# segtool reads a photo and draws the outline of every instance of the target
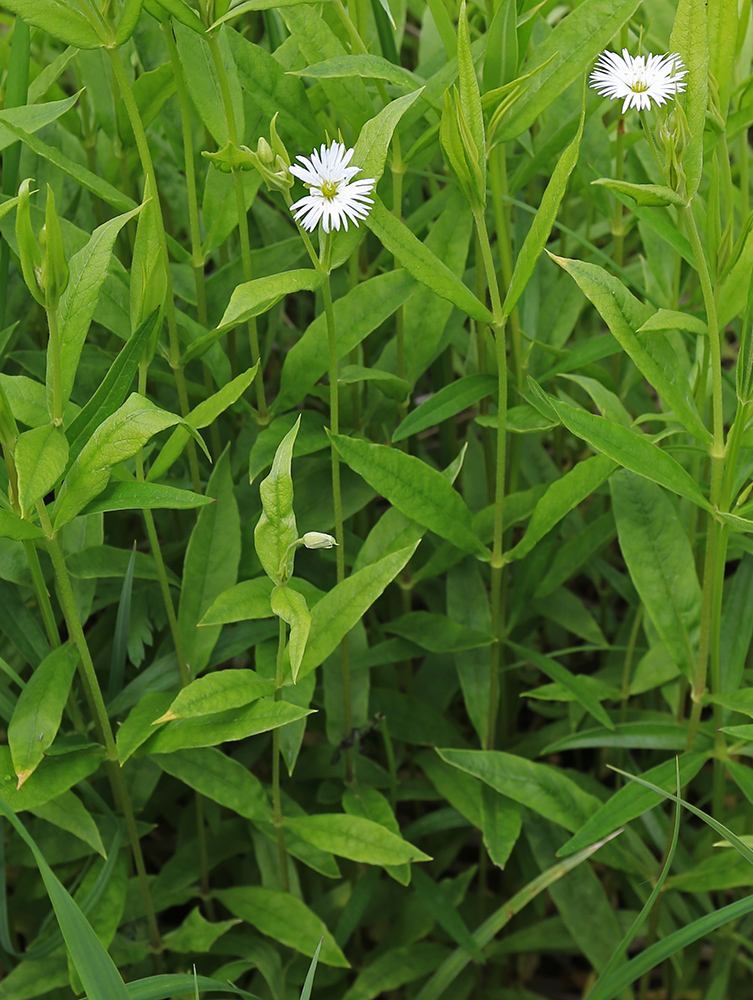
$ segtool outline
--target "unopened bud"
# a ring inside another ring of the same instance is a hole
[[[19,199],[16,216],[16,236],[19,255],[23,276],[29,290],[36,301],[41,305],[45,306],[45,298],[41,287],[42,273],[42,254],[31,224],[30,213],[30,191],[31,179],[23,179],[19,189]]]
[[[275,159],[275,155],[274,150],[263,136],[258,139],[256,153],[262,163],[266,166],[272,166]]]
[[[48,309],[56,309],[69,281],[69,269],[65,254],[60,226],[56,211],[53,191],[48,184],[45,224],[40,234],[40,248],[42,256],[42,271],[40,285],[45,297],[45,304]]]
[[[334,537],[325,533],[313,531],[305,533],[302,537],[303,545],[308,549],[329,549],[338,544]]]

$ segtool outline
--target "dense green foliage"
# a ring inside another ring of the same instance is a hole
[[[753,123],[753,28],[748,0],[485,0],[325,0],[25,0],[11,0],[0,17],[2,199],[0,210],[0,1000],[248,996],[300,1000],[617,998],[750,998],[753,964],[752,715],[749,650],[753,633],[753,428],[753,247],[748,130]],[[364,220],[329,234],[290,213],[303,189],[288,167],[338,139],[374,190]],[[685,88],[639,114],[590,90],[586,77],[605,48],[678,54]]]

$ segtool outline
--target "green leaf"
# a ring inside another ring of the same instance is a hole
[[[329,58],[305,68],[290,71],[292,75],[316,79],[358,77],[384,80],[395,85],[415,88],[421,85],[420,77],[380,56],[366,53]],[[378,117],[404,98],[390,102]],[[364,130],[369,128],[369,121],[360,132],[358,142],[362,141]],[[354,165],[362,164],[362,157],[353,156]],[[414,94],[406,96],[412,98],[409,104],[419,96],[420,89]],[[385,156],[389,143],[389,137],[385,146]],[[370,176],[367,170],[363,176]],[[297,0],[298,3],[306,0]]]
[[[10,0],[3,5],[9,10],[68,45],[84,49],[100,48],[103,42],[88,19],[76,8],[65,2],[50,3],[49,0]]]
[[[102,286],[106,278],[114,244],[123,226],[141,211],[140,206],[107,222],[95,229],[86,245],[69,260],[70,278],[59,304],[58,315],[63,402],[64,406],[70,397],[81,353],[94,313]],[[50,348],[48,348],[48,371],[50,367]]]
[[[97,825],[78,797],[71,791],[66,791],[61,795],[28,810],[34,815],[74,835],[104,858],[108,857]]]
[[[666,206],[673,205],[684,209],[687,201],[670,188],[664,185],[650,184],[639,184],[608,178],[599,178],[590,183],[627,195],[640,206]]]
[[[191,509],[208,506],[216,502],[214,497],[195,493],[174,487],[140,482],[114,482],[108,486],[92,501],[87,504],[83,513],[88,514],[100,512],[134,509]]]
[[[484,121],[479,88],[471,48],[470,37],[465,0],[461,2],[458,24],[458,71],[460,90],[460,106],[474,144],[484,182],[486,175],[486,143]]]
[[[443,475],[420,460],[399,450],[340,435],[331,435],[332,441],[347,465],[364,478],[367,483],[403,513],[463,550],[470,552],[483,560],[491,556],[472,528],[472,515],[462,498]]]
[[[517,914],[542,892],[565,876],[569,872],[576,868],[601,848],[608,840],[603,840],[586,848],[581,852],[551,867],[532,880],[500,907],[478,927],[473,936],[480,947],[488,945],[512,919]],[[460,974],[470,961],[470,957],[464,949],[458,949],[442,964],[435,974],[417,994],[416,1000],[438,1000]]]
[[[557,161],[535,216],[516,261],[513,273],[502,308],[504,318],[510,316],[530,280],[537,262],[548,240],[571,174],[577,162],[585,119],[585,80],[584,82],[584,96],[582,109],[577,131],[574,138]]]
[[[201,619],[198,625],[218,625],[271,617],[274,613],[270,604],[270,596],[275,585],[268,577],[259,577],[239,583],[220,594]]]
[[[567,428],[598,451],[627,469],[655,482],[674,493],[685,497],[705,510],[711,511],[711,506],[692,477],[677,461],[647,438],[643,433],[626,428],[546,395],[529,375],[529,387],[543,405],[549,404]]]
[[[304,677],[322,663],[337,648],[344,637],[361,619],[368,609],[409,561],[419,543],[415,543],[387,556],[341,581],[313,607],[310,637],[299,673],[299,677]]]
[[[184,417],[185,424],[196,430],[209,426],[227,409],[239,399],[254,380],[258,369],[258,363],[235,378],[197,406]],[[178,458],[191,436],[185,426],[181,425],[174,430],[147,474],[147,481],[152,481],[163,476]]]
[[[78,99],[79,93],[62,100],[40,104],[30,104],[17,107],[7,107],[0,112],[0,150],[5,149],[17,141],[16,129],[22,130],[26,133],[33,133],[57,120],[74,106]],[[17,199],[13,198],[3,203],[0,209],[0,217],[10,211],[17,203]]]
[[[578,463],[565,475],[551,483],[535,507],[525,535],[506,555],[507,562],[524,558],[545,535],[549,533],[568,513],[599,488],[604,481],[614,472],[616,465],[605,455],[597,455]]]
[[[38,846],[6,803],[0,799],[0,811],[32,851],[49,896],[69,953],[89,1000],[130,1000],[130,996],[115,965],[76,902],[71,897],[45,860]]]
[[[78,579],[122,578],[128,576],[134,550],[120,549],[106,545],[93,545],[69,554],[66,558],[66,565],[70,575]],[[159,576],[154,559],[145,553],[136,551],[133,561],[133,575],[134,579],[158,580]],[[171,570],[165,569],[170,583],[179,585],[179,579]]]
[[[216,498],[216,502],[203,508],[199,514],[186,549],[183,570],[183,580],[178,611],[178,625],[186,661],[194,676],[205,669],[221,631],[221,626],[198,628],[199,623],[214,600],[236,582],[240,557],[241,533],[240,515],[234,493],[228,448],[218,460],[207,487],[207,496]]]
[[[534,762],[512,754],[493,751],[438,749],[437,752],[444,761],[467,772],[508,797],[570,831],[578,829],[596,810],[599,804],[597,799],[584,791],[558,767]]]
[[[285,436],[277,449],[270,473],[260,485],[262,513],[254,531],[254,541],[257,554],[264,570],[272,581],[278,585],[288,578],[292,572],[294,549],[298,534],[293,506],[293,483],[291,473],[292,452],[300,424],[300,416],[294,426]]]
[[[169,754],[156,753],[150,756],[163,770],[203,795],[244,817],[253,821],[268,821],[273,817],[262,783],[246,767],[223,752],[212,747],[180,750]]]
[[[410,612],[391,622],[385,627],[385,631],[395,634],[425,649],[435,652],[448,653],[488,646],[494,642],[493,635],[474,630],[458,623],[443,615],[434,614],[427,612]]]
[[[606,711],[592,692],[588,685],[584,683],[585,678],[571,672],[552,658],[517,644],[508,640],[508,644],[518,658],[534,665],[554,681],[573,694],[578,703],[602,725],[609,729],[614,730],[615,726]]]
[[[523,67],[530,76],[504,120],[495,138],[500,142],[506,142],[517,137],[531,126],[546,108],[591,66],[596,57],[619,33],[638,8],[640,0],[585,0],[561,20],[543,42],[535,46],[533,56]]]
[[[586,845],[611,833],[659,804],[661,796],[633,782],[629,782],[610,797],[557,852],[557,857],[565,857],[580,850]],[[675,759],[665,762],[646,772],[642,777],[669,791],[675,789]],[[678,759],[682,786],[694,778],[708,758],[706,753],[682,754]]]
[[[230,137],[228,129],[221,87],[208,42],[193,29],[179,22],[173,22],[175,37],[184,73],[184,78],[192,100],[204,124],[220,149],[227,145]],[[243,97],[227,35],[228,29],[224,27],[218,34],[217,39],[225,68],[238,137],[245,135]]]
[[[275,687],[274,682],[262,677],[251,669],[224,669],[197,678],[180,692],[170,705],[169,709],[152,724],[156,725],[174,719],[185,719],[201,717],[243,707],[265,696],[274,694]]]
[[[553,741],[546,746],[542,752],[555,753],[564,750],[600,747],[617,747],[636,749],[682,751],[687,745],[688,726],[674,721],[669,716],[665,723],[659,720],[617,723],[613,731],[601,728],[585,729]],[[702,730],[698,736],[697,743],[705,748],[711,747],[709,733]]]
[[[418,894],[441,926],[461,948],[463,948],[474,961],[484,963],[485,959],[477,942],[471,934],[458,910],[450,901],[442,885],[436,882],[421,868],[416,868],[412,874],[412,882]]]
[[[171,952],[189,954],[201,953],[210,951],[217,940],[232,927],[239,923],[239,918],[216,922],[205,921],[197,905],[179,927],[165,935],[163,939],[164,947]]]
[[[302,839],[318,848],[359,863],[383,865],[397,865],[410,862],[432,860],[429,856],[377,822],[359,816],[343,814],[322,814],[295,818],[285,817],[284,825]]]
[[[415,281],[403,269],[379,275],[359,284],[334,303],[337,357],[341,358],[350,352],[381,324],[416,291]],[[322,313],[310,324],[301,338],[292,346],[285,359],[280,380],[280,390],[272,409],[278,412],[300,402],[309,391],[328,369],[328,346],[326,316]]]
[[[482,819],[484,844],[492,862],[500,868],[504,868],[520,835],[522,827],[522,819],[520,806],[505,796],[499,794],[489,786],[484,784],[481,788]]]
[[[217,714],[174,720],[166,723],[142,745],[140,753],[171,753],[177,750],[216,746],[227,741],[237,741],[262,732],[266,732],[310,715],[310,710],[293,705],[284,701],[273,701],[263,698],[241,708],[228,710]]]
[[[68,443],[62,428],[49,424],[23,433],[17,439],[15,458],[18,475],[18,487],[22,516],[26,518],[33,513],[35,504],[46,496],[63,476],[68,458]]]
[[[125,720],[119,725],[116,735],[116,744],[119,762],[121,767],[145,741],[154,734],[153,723],[169,706],[173,699],[173,695],[164,691],[148,691],[133,707]]]
[[[711,0],[708,9],[708,37],[709,69],[718,85],[719,91],[719,104],[722,115],[726,121],[728,112],[732,69],[734,65],[738,27],[738,7],[734,0]]]
[[[703,164],[703,137],[708,99],[709,48],[707,0],[679,0],[669,43],[669,52],[679,53],[687,73],[684,78],[685,90],[675,96],[675,100],[684,110],[690,137],[680,160],[685,174],[687,200],[691,200],[697,192],[701,177]]]
[[[659,332],[653,339],[649,337],[639,338],[634,332],[647,321],[650,312],[618,280],[598,265],[557,257],[549,255],[574,278],[580,288],[599,311],[614,336],[644,376],[696,440],[709,444],[713,438],[698,414],[689,383],[677,366],[677,356]],[[664,343],[665,351],[660,350]]]
[[[112,466],[134,456],[153,435],[166,428],[177,424],[180,418],[157,407],[147,399],[133,392],[117,411],[103,421],[83,448],[64,481],[55,504],[53,516],[53,526],[56,531],[70,521],[93,499],[106,488]]]
[[[386,248],[414,278],[431,289],[439,296],[451,302],[470,317],[480,322],[491,323],[494,319],[489,311],[461,280],[398,219],[388,211],[378,197],[374,196],[374,206],[364,222]]]
[[[19,696],[8,730],[8,741],[19,790],[41,762],[48,747],[52,746],[62,718],[62,714],[79,658],[76,647],[66,644],[53,651],[40,663]]]
[[[96,771],[104,758],[104,751],[101,747],[90,745],[85,749],[60,755],[54,753],[53,746],[29,779],[18,789],[9,747],[0,747],[0,798],[17,813],[33,808],[59,796]]]
[[[305,597],[288,585],[275,587],[272,591],[270,597],[271,607],[275,614],[290,626],[290,633],[287,647],[290,661],[293,684],[297,679],[311,626],[311,617]]]
[[[238,285],[233,292],[229,303],[218,325],[218,329],[228,329],[269,310],[286,295],[303,290],[314,290],[320,287],[324,280],[323,272],[312,269],[300,269],[260,278]]]
[[[614,513],[621,549],[632,579],[646,611],[670,654],[687,678],[695,676],[701,616],[701,589],[696,572],[693,552],[685,529],[675,508],[659,487],[642,477],[622,470],[610,480]]]
[[[22,520],[18,515],[11,511],[0,509],[0,538],[6,538],[14,540],[23,540],[43,537],[43,532],[35,525],[30,522]]]
[[[250,924],[263,934],[305,955],[313,956],[322,938],[321,961],[332,966],[348,968],[349,964],[323,921],[317,916],[300,900],[288,893],[259,887],[236,887],[216,891],[215,895],[228,910]]]
[[[516,78],[519,55],[517,29],[517,6],[514,0],[504,0],[498,4],[488,31],[483,70],[483,91],[490,91],[512,82]]]
[[[69,461],[74,461],[97,427],[108,417],[112,415],[125,400],[142,356],[159,320],[159,314],[155,313],[144,321],[133,333],[113,362],[99,387],[69,425],[66,432],[70,445]]]
[[[482,399],[496,392],[498,380],[493,376],[480,374],[463,377],[441,388],[407,416],[393,433],[392,438],[393,444],[437,424],[441,423],[465,409],[476,404]]]

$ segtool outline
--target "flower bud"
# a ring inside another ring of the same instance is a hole
[[[444,97],[444,107],[440,127],[440,141],[447,161],[473,211],[479,211],[486,204],[486,187],[484,173],[480,161],[480,154],[469,127],[462,112],[459,94],[454,86],[451,91],[446,91]]]
[[[329,549],[337,545],[335,538],[329,534],[313,531],[305,533],[302,537],[303,545],[308,549]]]
[[[257,144],[256,154],[261,162],[264,166],[271,167],[275,161],[275,154],[273,149],[264,137],[260,137]]]
[[[23,180],[19,188],[19,200],[16,216],[16,236],[23,277],[34,299],[41,305],[45,306],[45,298],[41,287],[42,269],[42,253],[32,227],[30,217],[30,190],[31,178]]]
[[[40,285],[45,295],[45,305],[47,309],[56,309],[69,281],[69,269],[65,254],[59,222],[55,207],[55,201],[53,192],[48,184],[45,223],[40,235],[40,247],[42,258],[41,278]]]

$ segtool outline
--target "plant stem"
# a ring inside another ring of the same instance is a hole
[[[481,253],[488,283],[494,319],[493,329],[497,355],[498,377],[498,421],[494,503],[494,526],[491,568],[491,598],[492,632],[495,640],[491,647],[491,672],[490,676],[487,737],[487,749],[493,749],[496,741],[496,733],[500,696],[500,671],[504,628],[502,598],[504,569],[503,550],[504,521],[503,508],[505,488],[506,450],[507,383],[506,318],[503,314],[499,291],[483,209],[474,212]]]
[[[244,282],[250,282],[253,278],[244,187],[241,168],[233,167],[232,172],[235,196]],[[238,133],[228,79],[216,35],[210,34],[208,38],[210,50],[220,86],[229,138],[233,147],[238,147]],[[261,359],[256,319],[253,317],[247,321],[252,364],[256,364]],[[267,416],[267,407],[263,384],[262,366],[260,364],[255,379],[258,413],[265,424]]]
[[[739,172],[740,174],[739,181],[741,197],[741,216],[744,224],[750,211],[749,190],[749,152],[747,130],[743,129],[739,137],[740,151]]]
[[[657,167],[662,178],[664,177],[664,170],[652,132],[648,124],[645,111],[641,109],[639,115],[644,132],[652,152]]]
[[[712,380],[712,410],[711,483],[709,500],[712,507],[717,510],[721,500],[725,466],[725,452],[723,415],[721,349],[715,297],[704,253],[693,214],[692,205],[685,208],[682,213],[694,257],[706,308]],[[692,750],[695,744],[706,686],[709,654],[712,636],[718,633],[718,619],[721,613],[721,593],[715,594],[715,584],[719,577],[718,562],[721,562],[722,581],[726,546],[720,546],[720,524],[710,513],[707,517],[707,533],[703,575],[701,617],[698,661],[692,689],[692,705],[687,744],[688,750]],[[711,650],[712,662],[718,659],[718,649]]]
[[[27,104],[30,57],[30,29],[22,18],[15,16],[5,88],[5,110]],[[2,193],[8,197],[13,196],[16,192],[21,151],[21,142],[15,142],[4,150],[2,156]],[[10,245],[4,238],[0,243],[0,329],[5,328],[8,277],[10,258]]]
[[[130,798],[119,763],[116,745],[91,655],[79,616],[59,536],[54,533],[43,501],[38,507],[43,530],[47,536],[47,548],[51,558],[58,585],[61,605],[69,633],[78,650],[82,672],[92,699],[97,726],[102,735],[107,757],[108,773],[116,802],[120,804],[125,818],[149,929],[152,947],[157,951],[161,950],[162,945]]]
[[[273,729],[272,769],[273,816],[277,842],[281,883],[285,892],[289,891],[288,861],[284,835],[280,788],[280,761],[279,728]],[[274,696],[275,701],[281,700],[283,687],[284,654],[286,641],[286,631],[284,621],[280,617],[279,622],[279,629],[278,648],[276,662],[276,688]]]
[[[339,429],[338,362],[334,313],[332,300],[329,267],[329,252],[331,245],[331,234],[326,239],[326,276],[322,287],[327,325],[328,342],[330,397],[330,423],[332,434],[337,436]],[[350,738],[352,730],[351,686],[349,653],[347,635],[340,644],[342,669],[343,709],[343,720],[344,736],[347,742],[345,751],[346,769],[346,781],[351,784],[354,780],[354,756]],[[332,480],[335,523],[337,578],[338,584],[344,580],[345,574],[343,521],[340,479],[339,455],[333,442],[331,446]]]
[[[154,203],[160,249],[166,281],[166,311],[169,341],[169,362],[174,374],[181,412],[184,417],[190,411],[183,368],[180,362],[180,346],[178,334],[166,236],[156,177],[143,123],[117,48],[107,48],[115,78],[121,93],[135,138],[143,171],[154,193]],[[201,482],[194,440],[189,440],[187,450],[193,488],[195,492],[201,492]]]
[[[56,308],[49,308],[46,310],[49,332],[49,351],[52,385],[52,408],[51,419],[53,424],[58,427],[62,425],[63,404],[62,393],[62,363],[60,337],[58,327]]]
[[[208,321],[205,278],[204,269],[205,261],[201,243],[191,121],[191,107],[182,68],[170,21],[166,18],[161,25],[169,53],[175,79],[180,111],[184,150],[184,156],[191,249],[191,266],[193,271],[197,302],[197,315],[199,324],[207,330]],[[213,458],[217,458],[222,450],[216,421],[213,421],[210,429]],[[202,360],[205,384],[208,396],[214,391],[209,366]]]

